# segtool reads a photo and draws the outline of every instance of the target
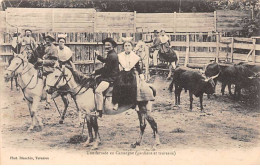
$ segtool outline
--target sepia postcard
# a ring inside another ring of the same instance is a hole
[[[260,159],[260,2],[255,0],[52,0],[1,0],[0,9],[0,165],[7,165],[260,165]]]

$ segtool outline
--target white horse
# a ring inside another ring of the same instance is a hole
[[[28,130],[28,132],[36,130],[37,131],[41,131],[43,126],[42,120],[41,117],[37,116],[37,112],[40,101],[43,99],[45,94],[42,94],[45,92],[43,79],[39,77],[39,75],[38,70],[35,69],[33,64],[29,63],[27,59],[27,55],[25,54],[16,54],[12,61],[11,62],[5,73],[5,78],[7,83],[13,76],[18,76],[19,86],[21,89],[24,95],[24,97],[28,105],[30,114],[32,121],[31,125]],[[65,116],[66,112],[68,106],[67,93],[61,93],[55,96],[61,95],[65,107],[62,114],[60,114],[61,119],[60,117],[59,123],[62,124]]]
[[[134,49],[134,50],[136,53],[141,59],[141,69],[145,71],[144,76],[146,81],[149,81],[150,77],[149,68],[149,48],[145,43],[144,41],[140,40],[139,40]]]
[[[11,78],[16,75],[18,75],[18,77],[19,85],[24,95],[24,97],[28,105],[30,114],[32,121],[31,125],[28,130],[28,132],[31,131],[35,130],[39,131],[41,130],[43,125],[42,123],[42,119],[38,116],[37,115],[37,110],[43,91],[44,84],[42,79],[40,78],[39,78],[37,70],[35,69],[33,65],[29,63],[26,56],[21,54],[19,54],[14,57],[6,71],[5,76],[6,82]]]
[[[95,95],[94,91],[96,86],[96,80],[93,78],[86,78],[81,81],[76,81],[71,71],[66,68],[61,69],[63,70],[57,68],[54,72],[48,75],[46,81],[47,88],[47,92],[51,94],[52,90],[58,89],[63,86],[68,85],[72,93],[76,98],[78,104],[80,115],[83,111],[85,113],[84,122],[86,118],[86,120],[89,136],[84,146],[93,145],[92,149],[98,149],[98,145],[99,145],[101,141],[99,135],[98,128],[99,130],[96,112],[96,106]],[[137,102],[138,108],[139,106],[139,111],[137,111],[140,124],[140,136],[138,140],[130,146],[135,147],[141,143],[143,135],[146,125],[146,119],[153,130],[155,141],[154,147],[160,144],[159,136],[157,129],[157,124],[153,118],[150,113],[151,111],[151,104],[146,101],[142,102]],[[113,110],[112,97],[110,96],[105,96],[104,105],[104,114],[117,114],[125,111],[133,107],[133,104],[123,106],[119,106],[118,110]],[[92,128],[94,130],[95,136],[93,139]]]

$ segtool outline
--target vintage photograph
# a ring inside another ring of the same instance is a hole
[[[255,0],[0,0],[0,165],[23,165],[27,164],[48,165],[202,165],[260,165],[260,0]]]

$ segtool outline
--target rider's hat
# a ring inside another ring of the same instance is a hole
[[[151,33],[160,33],[156,30],[155,30]]]
[[[48,38],[52,41],[55,41],[55,39],[53,35],[51,34],[46,34],[48,35],[44,35],[44,39],[45,41],[47,37]]]
[[[29,31],[32,33],[32,30],[30,29],[25,29],[25,34],[28,30]]]
[[[116,48],[117,44],[114,40],[115,39],[109,37],[105,39],[101,42],[104,44],[106,43],[104,42],[110,42],[114,48],[115,46]]]
[[[60,39],[64,39],[66,43],[66,40],[67,34],[58,34],[58,42]]]

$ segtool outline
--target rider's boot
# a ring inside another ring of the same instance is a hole
[[[102,118],[102,116],[103,110],[97,110],[98,113],[100,118]]]
[[[113,110],[117,111],[118,109],[118,103],[114,105]]]

